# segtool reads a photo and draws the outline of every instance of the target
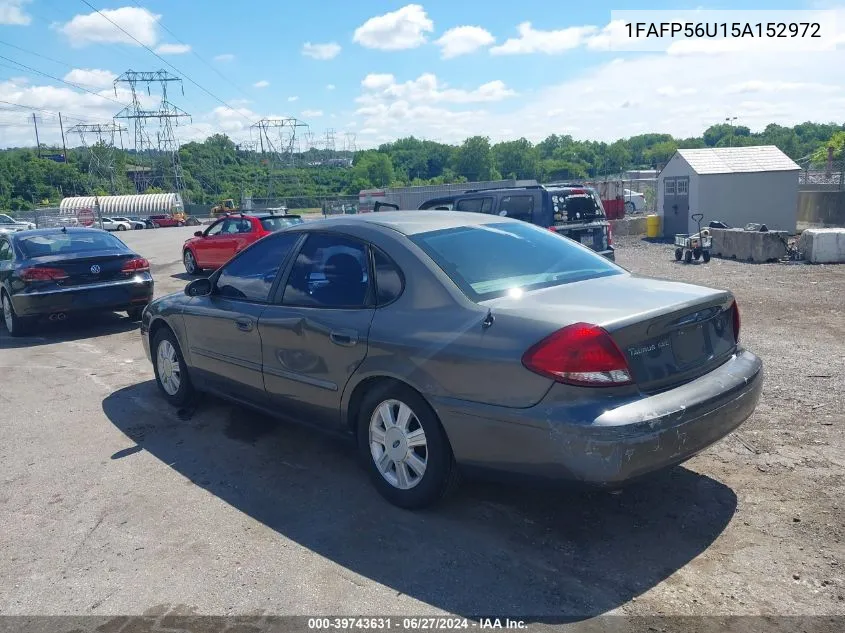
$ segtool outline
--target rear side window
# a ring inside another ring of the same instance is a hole
[[[268,300],[270,291],[279,270],[299,238],[299,234],[282,234],[277,236],[270,236],[257,242],[223,267],[216,283],[217,294],[228,298],[264,302]]]
[[[401,295],[404,286],[402,274],[398,267],[388,256],[377,249],[373,248],[374,271],[377,295],[377,304],[380,306],[390,303],[395,300]]]
[[[622,269],[596,253],[552,232],[524,222],[503,221],[494,223],[453,228],[417,234],[411,237],[472,301],[481,301],[507,295],[518,297],[520,292],[623,273]]]
[[[125,244],[117,238],[108,233],[104,233],[94,230],[89,231],[42,234],[18,239],[21,250],[26,257],[37,257],[58,254],[104,250],[118,250],[124,252],[130,251]]]
[[[491,213],[493,199],[488,197],[486,198],[475,198],[460,200],[456,206],[456,210],[460,211],[482,213]]]
[[[303,222],[302,218],[286,217],[271,217],[269,218],[262,218],[260,221],[263,228],[267,231],[277,231],[293,225],[302,224]]]
[[[531,195],[514,195],[503,197],[500,204],[499,211],[499,215],[528,222],[532,222],[532,214],[534,206],[534,197]]]

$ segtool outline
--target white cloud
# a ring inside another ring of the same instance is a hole
[[[266,80],[259,80],[253,84],[253,87],[261,89],[261,88],[265,88],[269,86],[270,82]]]
[[[222,54],[216,55],[213,59],[218,62],[229,62],[234,60],[235,56],[229,53]]]
[[[315,118],[322,117],[324,113],[322,110],[302,110],[301,115],[305,118]]]
[[[415,48],[427,42],[426,33],[432,32],[434,28],[433,22],[428,18],[423,6],[416,4],[409,4],[395,11],[371,18],[354,31],[353,41],[367,48],[386,50],[399,50]]]
[[[796,91],[812,92],[818,94],[828,94],[842,91],[842,86],[822,83],[790,82],[777,80],[771,81],[750,80],[730,85],[726,88],[726,92],[730,94],[761,93],[759,92],[778,93]]]
[[[191,51],[191,46],[186,44],[164,43],[155,48],[155,52],[161,55],[174,55],[187,53]]]
[[[520,37],[507,39],[503,44],[491,48],[490,52],[495,55],[506,55],[540,53],[551,54],[558,54],[578,47],[587,44],[590,37],[599,33],[596,26],[579,26],[550,31],[545,31],[534,29],[530,22],[523,22],[517,28]]]
[[[294,102],[299,100],[299,97],[297,96],[291,96],[286,100],[289,102]]]
[[[698,93],[698,89],[694,88],[689,88],[679,89],[672,85],[670,85],[657,87],[655,91],[658,95],[668,97],[673,97],[690,95]]]
[[[101,10],[102,15],[96,12],[85,15],[77,15],[58,29],[68,38],[71,46],[80,47],[93,42],[112,43],[124,43],[137,46],[139,41],[143,45],[154,46],[159,39],[158,24],[161,15],[155,14],[143,8],[129,6],[111,10],[107,9]],[[119,25],[126,33],[120,30],[115,24]]]
[[[328,84],[326,87],[326,89],[330,91],[335,90],[336,86],[333,84]]]
[[[83,85],[87,87],[103,88],[113,86],[113,81],[118,76],[110,71],[97,69],[73,69],[64,76],[64,80],[71,83]]]
[[[24,5],[29,3],[32,0],[0,0],[0,25],[18,25],[25,26],[31,24],[31,16],[24,12]]]
[[[306,42],[302,48],[302,55],[319,60],[330,60],[334,58],[341,52],[341,46],[334,42],[332,42],[321,44],[314,44],[310,42]]]
[[[434,43],[441,47],[441,55],[443,59],[448,59],[463,55],[472,53],[482,48],[492,45],[496,41],[491,33],[485,29],[477,26],[460,26],[448,30]]]
[[[356,100],[365,105],[386,100],[401,100],[450,103],[467,103],[500,101],[517,94],[499,80],[490,81],[472,90],[449,88],[441,83],[433,73],[424,73],[414,80],[410,80],[403,83],[396,83],[394,76],[389,74],[371,74],[366,76],[361,85],[368,91]]]

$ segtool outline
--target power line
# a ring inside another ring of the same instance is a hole
[[[209,63],[191,47],[191,52],[204,64],[224,80],[232,86],[246,98],[251,99],[250,95],[245,92],[236,84],[227,77],[215,67]],[[190,46],[182,40],[171,30],[160,21],[157,23],[178,42],[186,46]],[[134,3],[138,8],[145,9],[137,0]]]
[[[21,47],[4,41],[0,41],[0,44],[16,49],[22,52],[30,54],[44,59],[52,62],[58,64],[65,66],[72,69],[75,68],[74,66],[65,62],[44,55]]]
[[[111,101],[119,105],[123,106],[126,105],[117,100],[90,90],[81,85],[71,82],[65,80],[43,72],[4,56],[0,55],[0,59],[8,61],[19,66],[24,69],[76,88],[97,97]],[[11,70],[17,70],[19,69],[13,68]]]
[[[58,115],[58,112],[35,107],[23,104],[16,103],[3,100],[0,100],[0,103],[16,107],[28,109],[28,110],[41,112],[54,115]],[[77,120],[81,122],[86,122],[91,119],[79,118],[85,115],[75,115],[72,113],[69,115],[64,115],[70,119]],[[7,110],[3,109],[3,111],[10,111],[12,110]]]
[[[80,0],[87,6],[125,34],[138,44],[146,49],[161,61],[169,66],[176,72],[184,77],[191,83],[211,97],[226,107],[235,112],[246,120],[251,121],[250,119],[231,106],[226,102],[215,95],[195,81],[189,76],[162,57],[151,48],[140,41],[118,24],[106,16],[99,10],[94,7],[88,0]]]

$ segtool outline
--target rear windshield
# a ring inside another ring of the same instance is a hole
[[[64,233],[60,232],[36,235],[17,239],[19,247],[26,257],[38,257],[59,254],[91,251],[112,250],[128,251],[126,245],[117,238],[107,233],[92,230],[91,232],[72,232]]]
[[[423,249],[434,261],[471,300],[480,302],[524,290],[531,290],[623,273],[622,269],[596,253],[548,230],[523,222],[507,222],[445,229],[413,235],[410,239]]]
[[[587,221],[605,218],[604,209],[594,193],[588,191],[578,192],[563,190],[551,190],[551,195],[555,220],[559,222],[572,222]]]
[[[272,217],[268,218],[263,218],[260,220],[263,228],[268,231],[277,231],[287,227],[303,223],[303,219],[296,217]]]

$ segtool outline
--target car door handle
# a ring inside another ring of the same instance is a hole
[[[254,320],[247,318],[237,318],[235,321],[236,327],[240,330],[246,332],[252,331],[254,324]]]
[[[337,345],[351,347],[358,343],[358,336],[356,331],[341,330],[339,331],[332,331],[330,334],[330,340]]]

